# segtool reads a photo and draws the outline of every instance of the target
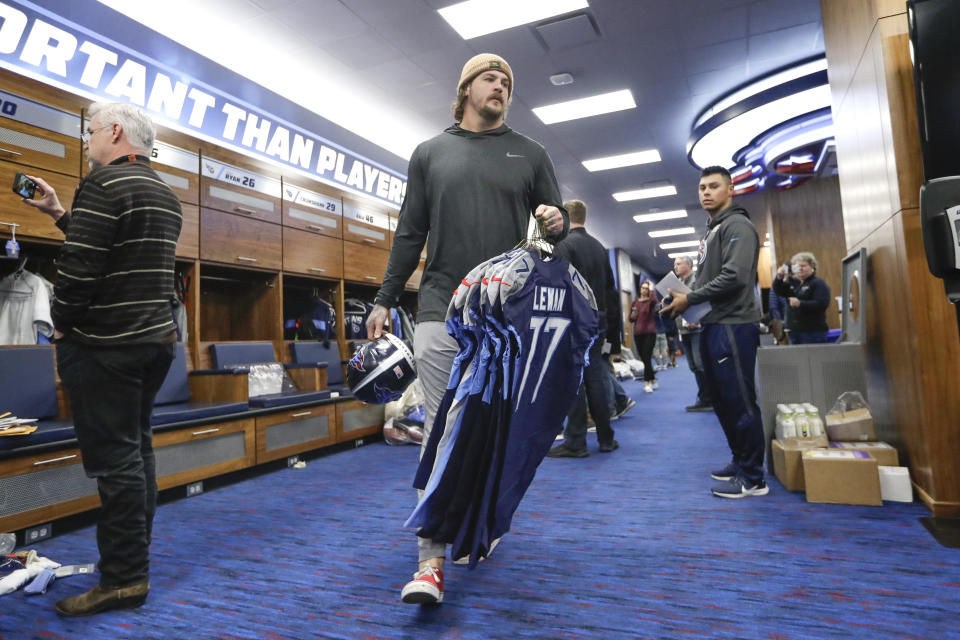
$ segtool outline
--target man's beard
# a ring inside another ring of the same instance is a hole
[[[507,104],[501,101],[501,108],[497,109],[490,104],[490,99],[477,109],[478,116],[489,122],[495,122],[501,118],[505,118],[508,109]]]

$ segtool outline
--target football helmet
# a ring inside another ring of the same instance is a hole
[[[346,374],[347,384],[356,398],[370,404],[385,404],[399,398],[416,377],[416,369],[413,354],[403,341],[389,333],[385,333],[379,338],[362,345],[348,362]]]

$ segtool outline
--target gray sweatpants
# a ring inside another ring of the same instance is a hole
[[[415,327],[414,348],[417,371],[424,397],[424,436],[421,451],[422,455],[430,434],[438,408],[441,402],[447,386],[453,362],[458,351],[458,343],[447,333],[444,322],[437,321],[419,322]],[[432,558],[445,557],[446,547],[444,543],[418,537],[419,555],[419,562]],[[418,491],[418,496],[422,495],[422,491]]]

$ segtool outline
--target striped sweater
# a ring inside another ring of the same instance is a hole
[[[175,251],[182,223],[181,208],[177,197],[150,166],[147,157],[137,155],[118,158],[108,165],[96,168],[78,184],[70,215],[59,218],[57,225],[65,232],[66,238],[57,260],[58,271],[52,313],[55,328],[73,339],[94,345],[115,345],[170,341],[175,329],[171,311],[171,301],[174,295]]]

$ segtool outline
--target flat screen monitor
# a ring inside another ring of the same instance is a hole
[[[921,142],[925,181],[943,177],[960,175],[960,118],[957,113],[960,102],[960,47],[956,36],[960,22],[960,0],[908,0],[907,6],[920,138]]]

